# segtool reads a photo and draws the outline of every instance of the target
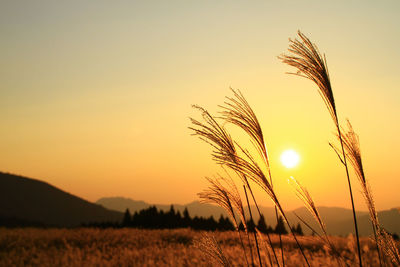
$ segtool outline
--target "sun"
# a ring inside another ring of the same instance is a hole
[[[280,159],[282,164],[287,168],[292,168],[298,165],[300,158],[299,154],[295,151],[290,149],[291,150],[285,150],[281,155]]]

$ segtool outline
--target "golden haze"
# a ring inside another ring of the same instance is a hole
[[[313,3],[316,13],[303,6],[255,2],[253,6],[243,3],[162,3],[156,4],[134,2],[110,6],[104,1],[92,6],[87,3],[65,3],[57,5],[49,1],[45,8],[30,2],[22,6],[8,1],[0,10],[0,31],[2,35],[0,71],[0,162],[1,170],[44,180],[62,189],[92,201],[104,196],[123,196],[155,203],[186,203],[194,200],[199,189],[206,186],[203,176],[211,176],[219,170],[209,158],[210,148],[190,135],[188,116],[199,116],[189,105],[198,104],[214,112],[230,92],[229,86],[241,90],[255,111],[263,127],[270,156],[275,187],[287,209],[301,206],[286,180],[292,175],[309,189],[318,205],[349,207],[345,174],[327,143],[334,139],[332,123],[313,83],[284,73],[290,69],[275,58],[286,49],[289,37],[294,37],[298,28],[308,34],[326,54],[339,114],[350,119],[360,138],[366,174],[370,181],[378,209],[384,209],[399,206],[398,190],[400,186],[398,160],[400,126],[399,85],[400,54],[397,47],[400,40],[397,13],[399,3],[395,1],[382,5],[378,3]],[[290,147],[301,155],[301,163],[295,169],[285,169],[279,161],[280,153]],[[266,196],[258,192],[259,204],[272,205]],[[356,199],[356,207],[366,209],[359,193]]]

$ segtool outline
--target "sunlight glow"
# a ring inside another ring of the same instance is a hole
[[[285,150],[281,155],[280,159],[282,164],[287,168],[292,168],[298,165],[300,158],[298,154],[298,153],[293,150]]]

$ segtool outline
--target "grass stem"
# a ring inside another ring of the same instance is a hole
[[[260,267],[262,266],[261,256],[256,233],[255,229],[249,229],[253,231],[254,235],[255,242],[260,265]],[[244,190],[248,207],[249,211],[250,219],[253,223],[254,225],[254,222],[252,214],[247,192],[246,187],[247,186],[243,185]]]
[[[362,261],[360,244],[357,220],[355,211],[355,207],[354,203],[352,190],[351,183],[349,175],[348,167],[346,158],[346,154],[344,148],[342,136],[340,129],[339,123],[337,117],[336,118],[336,122],[338,133],[343,155],[343,163],[345,167],[348,184],[351,201],[353,218],[355,228],[357,244],[357,248],[359,261],[359,266],[362,267]]]

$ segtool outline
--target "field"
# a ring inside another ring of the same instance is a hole
[[[208,258],[193,244],[206,233],[187,229],[167,230],[111,229],[95,229],[91,228],[69,229],[38,229],[34,228],[20,229],[10,229],[0,228],[0,266],[216,266],[215,262]],[[318,241],[317,237],[307,236],[299,238],[304,246],[308,257],[312,266],[337,266],[335,259],[328,254],[322,243]],[[214,234],[227,258],[231,261],[233,266],[246,266],[236,232],[215,232]],[[332,237],[333,242],[343,256],[349,259],[347,263],[351,266],[356,265],[353,261],[356,255],[354,238],[350,237]],[[288,236],[283,237],[286,266],[302,266],[302,259],[292,238]],[[376,251],[368,238],[361,238],[364,266],[378,266]],[[272,236],[274,246],[278,249],[278,236]]]

